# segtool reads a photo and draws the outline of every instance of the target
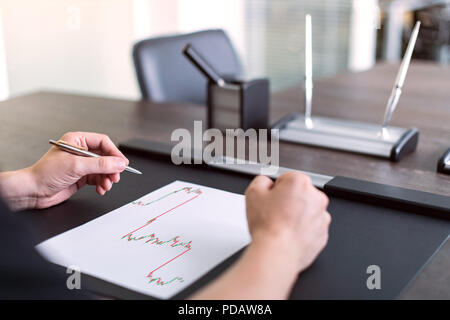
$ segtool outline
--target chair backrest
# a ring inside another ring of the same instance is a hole
[[[198,32],[180,35],[159,37],[143,40],[135,44],[133,48],[133,56],[137,77],[143,98],[156,102],[168,102],[173,101],[199,103],[205,104],[206,99],[206,91],[207,81],[203,75],[187,60],[182,51],[186,44],[191,43],[214,68],[222,75],[240,77],[242,72],[238,57],[229,38],[223,30],[206,30]]]

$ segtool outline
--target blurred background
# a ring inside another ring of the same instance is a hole
[[[398,62],[405,48],[415,21],[421,19],[422,25],[413,58],[432,61],[448,66],[450,62],[450,0],[223,0],[0,0],[0,100],[34,91],[45,89],[129,99],[139,99],[140,95],[131,57],[131,48],[136,41],[161,35],[182,33],[211,28],[223,28],[232,40],[249,77],[266,76],[270,78],[272,90],[278,90],[295,85],[303,80],[304,58],[304,36],[305,14],[310,13],[312,17],[314,78],[318,79],[350,71],[362,71],[370,68],[379,61]]]

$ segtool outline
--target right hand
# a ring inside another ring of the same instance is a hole
[[[326,195],[313,186],[309,177],[300,173],[290,172],[282,175],[274,182],[269,178],[264,176],[257,176],[246,190],[246,206],[247,218],[252,241],[263,243],[269,241],[277,244],[280,249],[279,254],[286,253],[292,258],[299,272],[307,268],[316,258],[328,242],[328,231],[332,216],[327,212],[328,200]]]

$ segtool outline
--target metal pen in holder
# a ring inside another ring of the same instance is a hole
[[[278,130],[278,138],[283,141],[339,150],[369,155],[389,159],[394,162],[399,160],[416,149],[418,143],[419,133],[418,128],[403,128],[390,125],[391,118],[397,106],[420,26],[420,22],[417,22],[412,34],[390,97],[387,104],[384,119],[381,124],[354,121],[343,119],[312,115],[313,82],[312,77],[312,39],[311,16],[307,15],[305,21],[305,49],[305,110],[304,114],[295,113],[287,116],[276,123],[272,128]]]

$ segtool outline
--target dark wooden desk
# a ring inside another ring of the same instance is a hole
[[[93,131],[107,133],[116,143],[130,138],[139,137],[167,143],[173,130],[177,128],[193,128],[192,120],[206,120],[206,109],[201,106],[182,104],[154,104],[146,102],[91,97],[52,92],[40,92],[16,98],[0,103],[0,149],[2,154],[0,166],[1,170],[12,170],[33,164],[48,148],[48,138],[58,138],[66,131]],[[397,164],[371,157],[285,143],[280,143],[280,161],[283,166],[335,176],[340,175],[446,195],[450,197],[450,176],[435,173],[437,158],[450,146],[450,69],[432,64],[412,63],[398,108],[393,118],[393,125],[418,127],[421,134],[417,151]],[[341,75],[334,78],[322,80],[314,85],[313,114],[376,122],[381,122],[384,110],[398,66],[382,64],[367,72]],[[450,298],[450,242],[447,242],[408,289],[401,295],[405,298]],[[295,88],[273,94],[271,105],[271,123],[286,113],[303,110],[301,89]]]

